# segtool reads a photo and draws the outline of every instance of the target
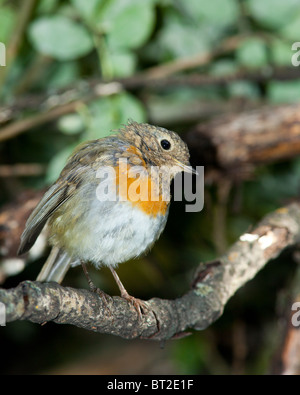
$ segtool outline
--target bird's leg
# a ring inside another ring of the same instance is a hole
[[[108,308],[109,296],[103,292],[100,288],[96,287],[89,275],[86,265],[82,260],[81,262],[82,268],[89,285],[91,291],[97,293],[102,299],[105,304],[106,308],[107,306]]]
[[[128,293],[115,270],[111,267],[110,268],[110,269],[119,288],[121,295],[121,297],[125,299],[131,303],[135,308],[138,314],[139,318],[140,320],[141,318],[143,313],[149,309],[146,303],[146,302],[143,301],[128,294]]]

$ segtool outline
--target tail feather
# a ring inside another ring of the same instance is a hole
[[[61,283],[65,275],[73,262],[71,258],[67,253],[62,251],[58,247],[53,247],[50,254],[43,267],[37,278],[37,281],[48,282],[53,281]]]

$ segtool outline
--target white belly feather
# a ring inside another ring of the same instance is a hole
[[[63,238],[68,238],[69,254],[72,250],[72,257],[75,265],[80,263],[80,260],[92,262],[97,267],[104,265],[116,267],[115,266],[132,258],[137,257],[150,248],[160,235],[164,228],[167,220],[168,213],[164,216],[160,215],[154,216],[148,215],[127,201],[121,202],[100,202],[95,199],[91,204],[90,210],[86,210],[87,215],[79,217],[73,228],[69,229],[60,239],[59,243],[62,247],[65,244]],[[63,215],[55,219],[59,222],[68,220]],[[67,244],[64,249],[68,251]],[[70,238],[72,241],[70,247]]]
[[[107,211],[104,209],[100,215],[91,219],[93,222],[92,231],[83,235],[83,239],[84,251],[82,251],[83,259],[92,261],[97,267],[101,264],[115,266],[119,263],[123,262],[140,255],[152,245],[159,236],[165,226],[167,218],[160,215],[156,216],[150,216],[128,202],[121,202],[118,204],[112,204],[107,202]]]

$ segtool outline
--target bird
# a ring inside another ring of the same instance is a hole
[[[167,221],[171,198],[168,194],[172,180],[178,172],[197,173],[189,164],[189,151],[185,142],[174,132],[161,127],[129,120],[126,124],[108,136],[80,144],[69,158],[56,181],[48,189],[27,220],[21,239],[18,254],[24,254],[30,250],[46,223],[49,230],[49,243],[52,247],[50,254],[37,278],[38,281],[48,282],[53,281],[61,283],[70,267],[81,265],[91,290],[96,292],[108,303],[107,295],[94,284],[89,275],[86,264],[91,263],[98,269],[104,266],[109,267],[120,291],[121,296],[134,306],[140,318],[147,308],[146,303],[128,293],[115,270],[120,263],[136,258],[149,251],[164,229]],[[103,170],[112,170],[105,179],[98,175]],[[104,186],[116,192],[114,196],[105,193]],[[140,193],[144,191],[143,199]],[[139,181],[138,186],[133,185]]]

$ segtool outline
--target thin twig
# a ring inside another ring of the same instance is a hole
[[[93,90],[89,92],[79,100],[72,101],[73,94],[72,90],[65,92],[65,94],[58,97],[54,95],[47,100],[44,104],[44,106],[50,108],[39,114],[31,116],[21,120],[12,123],[0,129],[0,142],[16,136],[28,130],[50,121],[57,119],[61,116],[75,111],[85,103],[96,97],[102,97],[109,96],[121,91],[122,89],[121,85],[115,81],[111,83],[103,84],[100,83],[95,86]]]
[[[18,163],[20,164],[8,165],[0,165],[0,177],[13,177],[15,176],[20,177],[35,176],[40,175],[45,173],[46,167],[40,164],[36,163],[29,163],[31,164],[23,163]]]
[[[83,103],[76,101],[76,102],[72,102],[53,109],[47,112],[32,116],[10,124],[8,126],[4,127],[0,130],[0,142],[16,136],[27,130],[29,130],[40,125],[55,119],[63,115],[77,110],[75,109]]]
[[[233,50],[236,49],[245,38],[242,34],[225,39],[215,50],[203,53],[188,57],[176,59],[175,61],[171,61],[157,66],[151,67],[141,74],[143,74],[144,79],[162,79],[179,72],[188,70],[203,66],[207,64],[214,58],[218,56]]]

